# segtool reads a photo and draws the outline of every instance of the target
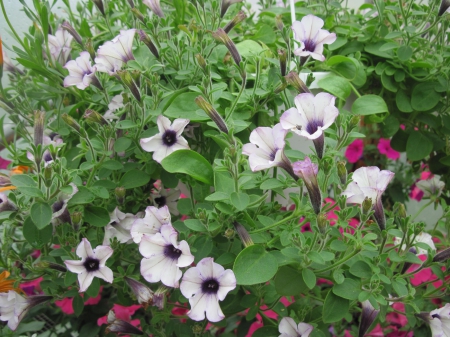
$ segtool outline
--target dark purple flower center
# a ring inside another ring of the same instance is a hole
[[[166,245],[164,249],[164,255],[168,258],[172,260],[178,260],[182,253],[180,249],[177,248],[172,245]]]
[[[207,294],[215,294],[218,292],[219,288],[219,284],[217,280],[213,278],[203,281],[201,286],[202,292],[202,293]]]
[[[270,153],[269,157],[271,161],[274,161],[276,154],[277,150],[276,149]]]
[[[311,120],[313,121],[309,121],[308,126],[307,124],[306,130],[310,135],[314,134],[318,129],[318,127],[322,127],[324,122],[316,120]]]
[[[304,41],[303,41],[305,46],[305,50],[310,52],[314,52],[316,47],[315,41],[308,39]]]
[[[85,269],[89,272],[93,272],[99,270],[99,260],[94,258],[88,257],[85,261],[83,265],[84,265]]]
[[[163,135],[162,138],[163,143],[164,145],[169,147],[173,145],[177,142],[177,136],[175,131],[171,130],[166,130]]]
[[[165,196],[161,196],[154,199],[154,200],[158,207],[159,208],[160,208],[166,205],[166,198]]]
[[[55,213],[59,211],[63,208],[64,204],[64,202],[62,201],[56,201],[52,206],[53,213]]]
[[[430,316],[433,318],[437,318],[440,319],[440,315],[438,314],[434,314]]]
[[[47,151],[44,155],[44,160],[45,162],[49,162],[53,160],[53,159],[50,153],[48,152]]]
[[[54,132],[53,132],[49,134],[49,137],[52,141],[55,140],[56,137],[60,135],[59,134]]]
[[[114,226],[118,224],[118,222],[114,221],[109,224],[112,226]]]

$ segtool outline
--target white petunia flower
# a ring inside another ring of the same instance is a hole
[[[72,189],[71,193],[67,194],[61,191],[58,196],[56,201],[52,205],[52,212],[53,210],[52,219],[52,224],[56,225],[67,222],[67,223],[71,223],[70,215],[67,209],[68,203],[73,196],[78,192],[78,187],[73,183],[68,184]]]
[[[372,305],[369,300],[366,300],[361,303],[362,309],[358,336],[365,336],[369,328],[373,323],[378,315],[380,311],[379,309],[375,309]]]
[[[322,205],[322,201],[320,188],[318,184],[317,178],[318,170],[318,164],[312,163],[309,157],[305,157],[304,160],[295,162],[292,166],[293,166],[294,173],[302,179],[308,191],[310,198],[311,203],[316,214],[319,214]]]
[[[444,307],[434,310],[430,312],[428,321],[432,332],[432,337],[450,337],[450,303],[447,303]]]
[[[335,33],[331,33],[325,30],[321,29],[324,25],[324,21],[318,17],[311,14],[302,18],[302,21],[295,21],[292,26],[292,29],[294,33],[294,39],[300,43],[300,47],[294,50],[294,55],[305,57],[310,56],[315,59],[321,61],[325,60],[323,53],[323,45],[333,43],[337,38]]]
[[[154,303],[154,292],[148,287],[142,283],[131,278],[127,277],[124,278],[124,279],[132,290],[139,304],[143,305],[145,309],[146,308]]]
[[[133,41],[136,29],[130,29],[128,30],[121,30],[119,35],[115,37],[112,41],[108,41],[99,47],[95,61],[95,65],[98,71],[107,73],[110,75],[115,75],[117,71],[121,69],[122,65],[127,62],[134,59],[132,52]]]
[[[164,14],[161,8],[160,4],[160,0],[142,0],[143,3],[150,8],[152,12],[161,18],[164,18]]]
[[[39,304],[47,301],[53,298],[50,296],[39,295],[35,296],[30,296],[26,298],[23,297],[13,290],[10,290],[6,293],[0,293],[0,321],[7,321],[8,326],[12,331],[16,330],[20,322],[29,310],[33,307]]]
[[[92,282],[94,277],[97,277],[102,279],[109,283],[113,283],[113,273],[111,269],[105,265],[107,259],[114,253],[110,246],[97,246],[93,251],[89,241],[84,237],[76,249],[76,253],[81,259],[81,261],[75,260],[66,260],[64,262],[68,270],[74,273],[78,274],[78,280],[80,288],[79,292],[83,292],[86,291]]]
[[[297,325],[294,320],[290,317],[285,317],[280,321],[279,328],[279,332],[282,334],[278,336],[281,337],[308,337],[312,331],[313,330],[313,326],[309,324],[305,323],[302,322]]]
[[[111,220],[105,228],[105,236],[103,241],[103,245],[109,245],[111,240],[115,237],[121,243],[128,243],[132,242],[132,237],[130,231],[133,224],[138,217],[132,214],[128,213],[123,213],[116,207],[114,211],[110,215]]]
[[[425,232],[421,232],[420,234],[416,235],[413,242],[412,241],[412,246],[414,246],[418,243],[424,243],[428,245],[433,251],[436,251],[436,248],[432,239],[431,235]],[[417,246],[418,249],[417,254],[419,255],[428,254],[428,251],[422,248],[418,247]],[[394,241],[394,245],[400,245],[402,238],[398,237],[395,237]],[[401,249],[404,250],[406,249],[406,244],[403,244]]]
[[[175,215],[179,215],[179,212],[177,206],[178,201],[180,197],[181,192],[176,188],[170,189],[166,189],[162,187],[157,190],[152,190],[151,197],[154,205],[159,208],[167,206],[171,214]]]
[[[354,171],[352,178],[352,182],[348,184],[347,189],[341,193],[347,197],[347,203],[353,203],[362,204],[366,197],[372,201],[372,206],[375,212],[374,216],[378,224],[382,230],[385,229],[385,217],[381,199],[383,193],[394,176],[394,173],[388,170],[381,170],[377,167],[374,166],[370,167],[362,167]]]
[[[71,44],[73,37],[70,33],[60,27],[56,32],[54,36],[49,34],[48,37],[48,41],[50,53],[53,62],[58,62],[61,64],[66,64],[67,60],[69,59],[70,53],[72,49]]]
[[[294,102],[297,108],[291,108],[284,112],[280,119],[283,129],[290,130],[301,136],[305,137],[313,141],[318,157],[322,159],[324,147],[324,138],[323,131],[331,126],[334,122],[340,111],[335,107],[335,97],[327,93],[320,93],[315,96],[310,93],[303,93],[296,96]]]
[[[142,238],[144,234],[151,235],[159,232],[162,225],[171,224],[171,216],[168,207],[166,206],[158,209],[158,208],[152,206],[148,206],[145,211],[145,215],[144,218],[135,220],[132,226],[130,231],[132,238],[135,243],[140,243]]]
[[[420,180],[420,181],[416,183],[416,185],[420,190],[424,192],[424,197],[432,197],[430,196],[438,197],[440,196],[445,186],[445,184],[438,176],[434,176],[430,179],[424,180]]]
[[[153,159],[159,163],[166,157],[176,150],[189,149],[189,145],[185,138],[181,136],[181,135],[189,121],[188,119],[175,119],[172,124],[169,119],[161,115],[157,118],[157,122],[159,133],[151,137],[141,139],[140,144],[144,151],[149,152],[153,152]]]
[[[83,90],[92,84],[100,88],[102,88],[98,80],[95,75],[96,67],[92,65],[90,59],[90,54],[86,51],[81,52],[79,57],[74,60],[67,62],[64,68],[68,69],[69,75],[65,77],[64,82],[64,87],[75,86],[79,89]]]
[[[194,256],[190,252],[189,244],[185,240],[177,242],[178,232],[170,225],[162,225],[160,232],[152,235],[144,235],[139,246],[139,251],[144,257],[141,262],[141,275],[149,282],[153,283],[161,281],[165,286],[179,288],[179,280],[182,275],[180,268],[189,266],[194,260]]]
[[[119,117],[114,114],[115,111],[124,107],[123,100],[123,93],[122,93],[113,97],[108,105],[108,110],[104,113],[103,117],[108,120],[118,119]]]
[[[181,292],[189,301],[191,309],[187,314],[192,320],[199,321],[203,320],[206,312],[206,318],[211,322],[217,322],[221,320],[225,317],[220,307],[219,302],[224,300],[228,292],[232,291],[236,286],[236,279],[233,271],[229,269],[225,271],[222,266],[214,262],[214,258],[204,258],[194,267],[189,269],[184,273],[180,287]]]

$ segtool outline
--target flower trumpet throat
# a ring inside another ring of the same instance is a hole
[[[225,122],[219,113],[214,109],[212,105],[205,100],[202,96],[198,96],[195,100],[195,102],[200,108],[206,112],[206,113],[217,126],[219,130],[227,134],[229,133],[227,126]]]

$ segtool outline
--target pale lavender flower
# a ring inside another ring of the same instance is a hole
[[[48,41],[51,59],[55,62],[59,62],[61,64],[66,64],[69,57],[72,49],[71,44],[73,37],[69,32],[59,27],[54,36],[49,34],[48,37]]]
[[[365,300],[367,301],[362,302],[362,312],[360,322],[358,337],[364,337],[369,328],[375,320],[380,311],[379,309],[375,309],[372,305],[369,300]]]
[[[9,211],[13,211],[17,209],[17,207],[9,201],[6,194],[2,193],[0,193],[0,212]]]
[[[96,67],[91,65],[90,56],[87,51],[81,52],[79,57],[74,60],[67,62],[64,68],[68,69],[69,75],[65,77],[64,82],[64,87],[72,86],[76,86],[78,89],[83,90],[92,84],[101,89],[101,86],[95,74],[96,70]]]
[[[411,242],[412,246],[414,246],[418,243],[424,243],[428,245],[433,251],[436,251],[436,247],[435,247],[433,239],[431,235],[425,232],[421,232],[421,233],[415,236],[416,237],[412,236],[410,239],[414,238],[413,242]],[[428,251],[422,248],[418,247],[417,254],[420,255],[428,254]],[[394,237],[394,245],[400,245],[402,238],[398,237]],[[401,250],[405,250],[406,248],[406,244],[402,244]]]
[[[309,324],[305,323],[302,322],[297,325],[294,320],[290,317],[284,317],[280,322],[279,327],[279,332],[282,333],[278,336],[280,337],[308,337],[312,331],[313,330],[313,326]]]
[[[130,231],[134,221],[139,218],[135,215],[128,213],[122,213],[117,206],[110,215],[111,220],[105,228],[105,234],[103,242],[103,245],[109,245],[111,240],[115,238],[121,243],[128,243],[132,242],[132,237]]]
[[[335,33],[331,33],[325,30],[321,29],[324,24],[323,20],[311,14],[308,15],[303,17],[301,21],[295,21],[292,26],[294,33],[294,37],[296,41],[300,42],[300,47],[294,50],[294,55],[305,57],[310,56],[315,59],[323,62],[326,59],[323,55],[323,45],[333,43],[337,38]]]
[[[149,282],[153,283],[161,281],[165,286],[179,288],[179,280],[182,275],[180,268],[189,266],[194,260],[194,256],[190,252],[189,244],[185,240],[177,242],[178,232],[170,225],[162,225],[160,232],[152,235],[144,234],[139,246],[139,251],[144,257],[141,262],[141,275]]]
[[[157,190],[152,190],[151,195],[151,199],[154,205],[159,208],[167,206],[171,214],[176,215],[180,215],[177,207],[178,201],[180,197],[181,192],[176,188],[170,189],[166,189],[162,186]]]
[[[67,205],[71,198],[78,192],[78,188],[73,182],[68,185],[72,187],[72,191],[68,194],[64,192],[60,192],[58,196],[56,201],[52,205],[52,209],[53,213],[52,218],[52,224],[57,225],[63,223],[71,223],[71,218],[69,213],[67,209]]]
[[[362,204],[365,198],[367,197],[371,199],[374,211],[374,216],[378,224],[382,230],[385,229],[385,217],[381,197],[387,186],[394,176],[393,172],[386,170],[380,171],[379,167],[372,166],[374,167],[362,167],[354,171],[352,178],[354,180],[349,183],[346,190],[341,194],[347,196],[347,203],[353,203]]]
[[[316,151],[319,158],[322,158],[324,147],[324,138],[323,131],[331,126],[334,122],[340,111],[334,106],[335,102],[335,97],[327,93],[320,93],[315,96],[310,93],[303,93],[296,96],[294,101],[297,108],[291,108],[284,112],[280,119],[280,123],[284,129],[292,131],[299,135],[307,138],[313,140]]]
[[[305,157],[305,160],[295,162],[292,166],[293,166],[294,173],[302,179],[308,191],[313,209],[316,214],[320,213],[322,203],[321,192],[318,183],[317,178],[318,168],[317,164],[311,162],[309,157]]]
[[[78,274],[78,280],[80,288],[79,292],[83,292],[86,291],[92,282],[94,277],[97,277],[102,279],[109,283],[113,283],[113,273],[111,269],[105,265],[107,259],[114,253],[110,246],[97,246],[93,251],[89,241],[84,237],[76,250],[76,255],[82,259],[80,260],[68,260],[64,261],[68,270],[74,273]]]
[[[430,179],[424,180],[420,180],[420,181],[416,183],[416,185],[420,190],[424,192],[424,197],[436,197],[436,198],[440,196],[445,186],[445,184],[438,176],[434,176]]]
[[[103,117],[108,120],[116,119],[120,118],[114,114],[114,112],[124,107],[123,100],[123,93],[122,93],[113,97],[108,105],[108,110],[104,113]]]
[[[191,309],[187,314],[192,320],[201,321],[206,317],[210,322],[217,322],[221,320],[225,317],[220,307],[219,302],[224,300],[228,292],[236,288],[236,278],[233,271],[229,269],[225,270],[222,266],[214,262],[214,258],[204,258],[194,267],[189,269],[184,273],[180,287],[181,292],[189,301]]]
[[[157,118],[157,122],[159,133],[154,136],[147,138],[140,139],[140,144],[144,151],[149,152],[153,152],[153,159],[159,163],[166,157],[176,150],[189,149],[189,145],[185,138],[181,136],[181,135],[189,121],[188,119],[175,119],[172,124],[169,119],[161,115]]]
[[[143,3],[150,8],[153,13],[161,18],[164,18],[164,14],[161,8],[160,4],[160,0],[142,0]]]
[[[145,215],[144,218],[135,220],[132,226],[130,231],[132,238],[135,243],[140,243],[142,238],[144,234],[151,235],[159,232],[162,225],[171,224],[171,216],[168,207],[164,206],[158,209],[158,208],[152,206],[148,206],[145,211]]]
[[[134,326],[130,323],[121,319],[117,319],[115,313],[111,310],[110,310],[107,316],[107,321],[108,325],[105,331],[107,333],[112,332],[117,334],[120,333],[129,334],[140,335],[144,335],[144,334],[141,330]]]
[[[2,52],[4,65],[4,70],[13,73],[13,74],[18,73],[21,75],[24,75],[24,72],[16,67],[12,62],[10,58],[8,57],[4,48],[2,48]]]
[[[122,65],[127,62],[134,59],[132,52],[133,41],[136,30],[134,29],[127,30],[121,30],[119,35],[115,37],[112,41],[108,41],[99,47],[95,61],[95,65],[98,71],[107,73],[111,75],[115,75],[117,71],[121,69]]]
[[[133,292],[139,304],[143,305],[145,309],[146,308],[150,305],[154,305],[154,292],[148,287],[142,283],[131,278],[127,277],[123,278],[127,283]]]
[[[444,307],[431,311],[429,314],[428,322],[430,326],[432,333],[432,337],[450,337],[450,303],[447,303]]]
[[[20,322],[29,310],[33,307],[39,304],[47,301],[53,298],[50,296],[39,295],[35,296],[30,296],[26,298],[23,297],[13,290],[9,290],[8,292],[0,293],[0,321],[7,321],[8,326],[12,331],[16,330]]]

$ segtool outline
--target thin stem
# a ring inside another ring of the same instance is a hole
[[[249,234],[253,234],[265,231],[279,226],[280,225],[285,223],[298,217],[295,211],[294,212],[294,213],[287,217],[271,225],[249,232]]]
[[[233,103],[232,107],[231,107],[229,112],[225,119],[225,121],[228,121],[229,117],[231,117],[232,114],[235,109],[240,98],[244,90],[246,85],[247,79],[245,76],[242,81],[242,84],[239,92],[238,95]]]
[[[360,253],[360,251],[362,250],[358,249],[349,255],[338,261],[332,265],[328,267],[318,270],[315,271],[316,274],[322,273],[333,269],[343,264],[355,256]]]
[[[424,209],[433,203],[433,202],[431,199],[429,202],[422,206],[410,220],[412,222]]]

